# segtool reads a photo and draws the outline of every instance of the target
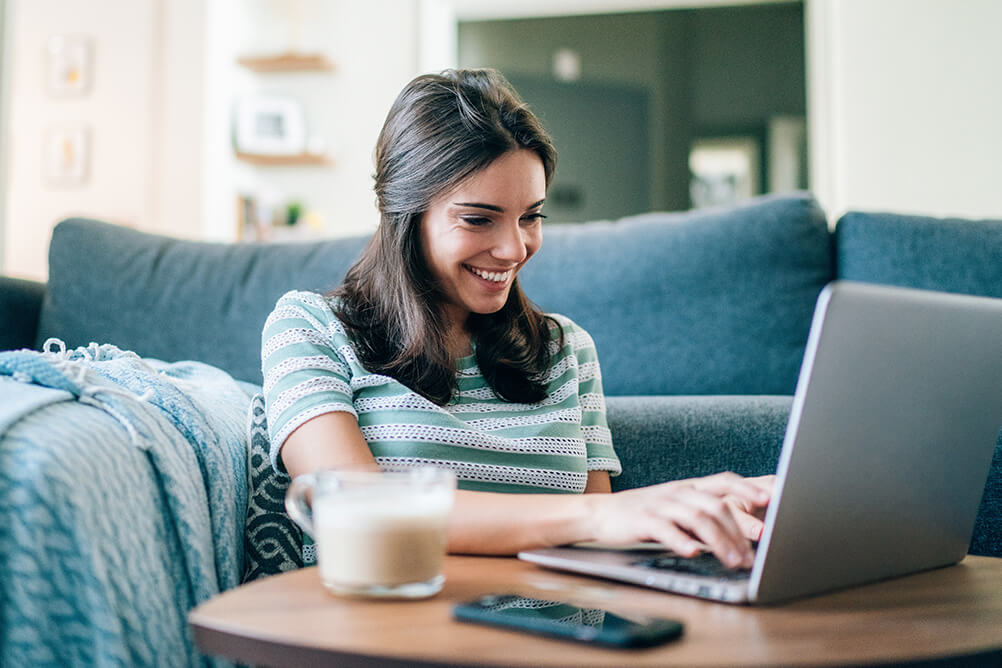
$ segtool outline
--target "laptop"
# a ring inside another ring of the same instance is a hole
[[[773,498],[767,510],[752,569],[730,570],[708,553],[686,560],[651,543],[624,548],[572,546],[521,552],[519,558],[547,567],[602,577],[725,602],[759,604],[785,600],[954,564],[966,555],[1002,420],[1002,300],[844,281],[826,285],[817,302],[779,462]]]

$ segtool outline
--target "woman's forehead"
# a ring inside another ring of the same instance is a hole
[[[546,186],[544,167],[541,159],[535,152],[528,149],[516,149],[503,154],[485,167],[475,172],[462,181],[443,198],[452,201],[449,203],[471,202],[490,205],[504,209],[513,208],[522,209],[532,207],[545,198]]]

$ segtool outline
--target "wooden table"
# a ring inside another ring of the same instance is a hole
[[[769,607],[736,606],[710,602],[546,570],[511,558],[449,556],[447,560],[445,589],[435,597],[420,601],[386,601],[339,598],[325,592],[314,567],[267,578],[221,594],[192,611],[189,620],[200,650],[261,666],[402,666],[406,665],[549,666],[704,666],[884,664],[932,661],[934,666],[947,665],[949,656],[968,665],[1002,665],[1002,559],[970,556],[956,566]],[[452,604],[499,590],[546,598],[568,598],[579,605],[676,618],[686,623],[682,639],[650,650],[613,650],[534,636],[520,632],[454,622],[451,616]]]

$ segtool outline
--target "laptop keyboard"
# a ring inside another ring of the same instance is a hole
[[[691,558],[672,556],[659,556],[651,558],[647,558],[632,562],[633,565],[696,575],[731,579],[747,579],[750,575],[750,569],[730,568],[723,564],[714,554],[704,553]]]

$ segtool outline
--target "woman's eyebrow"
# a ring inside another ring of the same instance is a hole
[[[501,213],[504,213],[504,208],[495,205],[480,203],[476,203],[454,202],[454,205],[458,206],[484,209]]]
[[[505,212],[504,208],[495,205],[483,203],[463,202],[453,202],[454,205],[458,206],[483,209],[501,213]],[[526,207],[526,210],[530,210],[541,206],[545,202],[545,198]]]

